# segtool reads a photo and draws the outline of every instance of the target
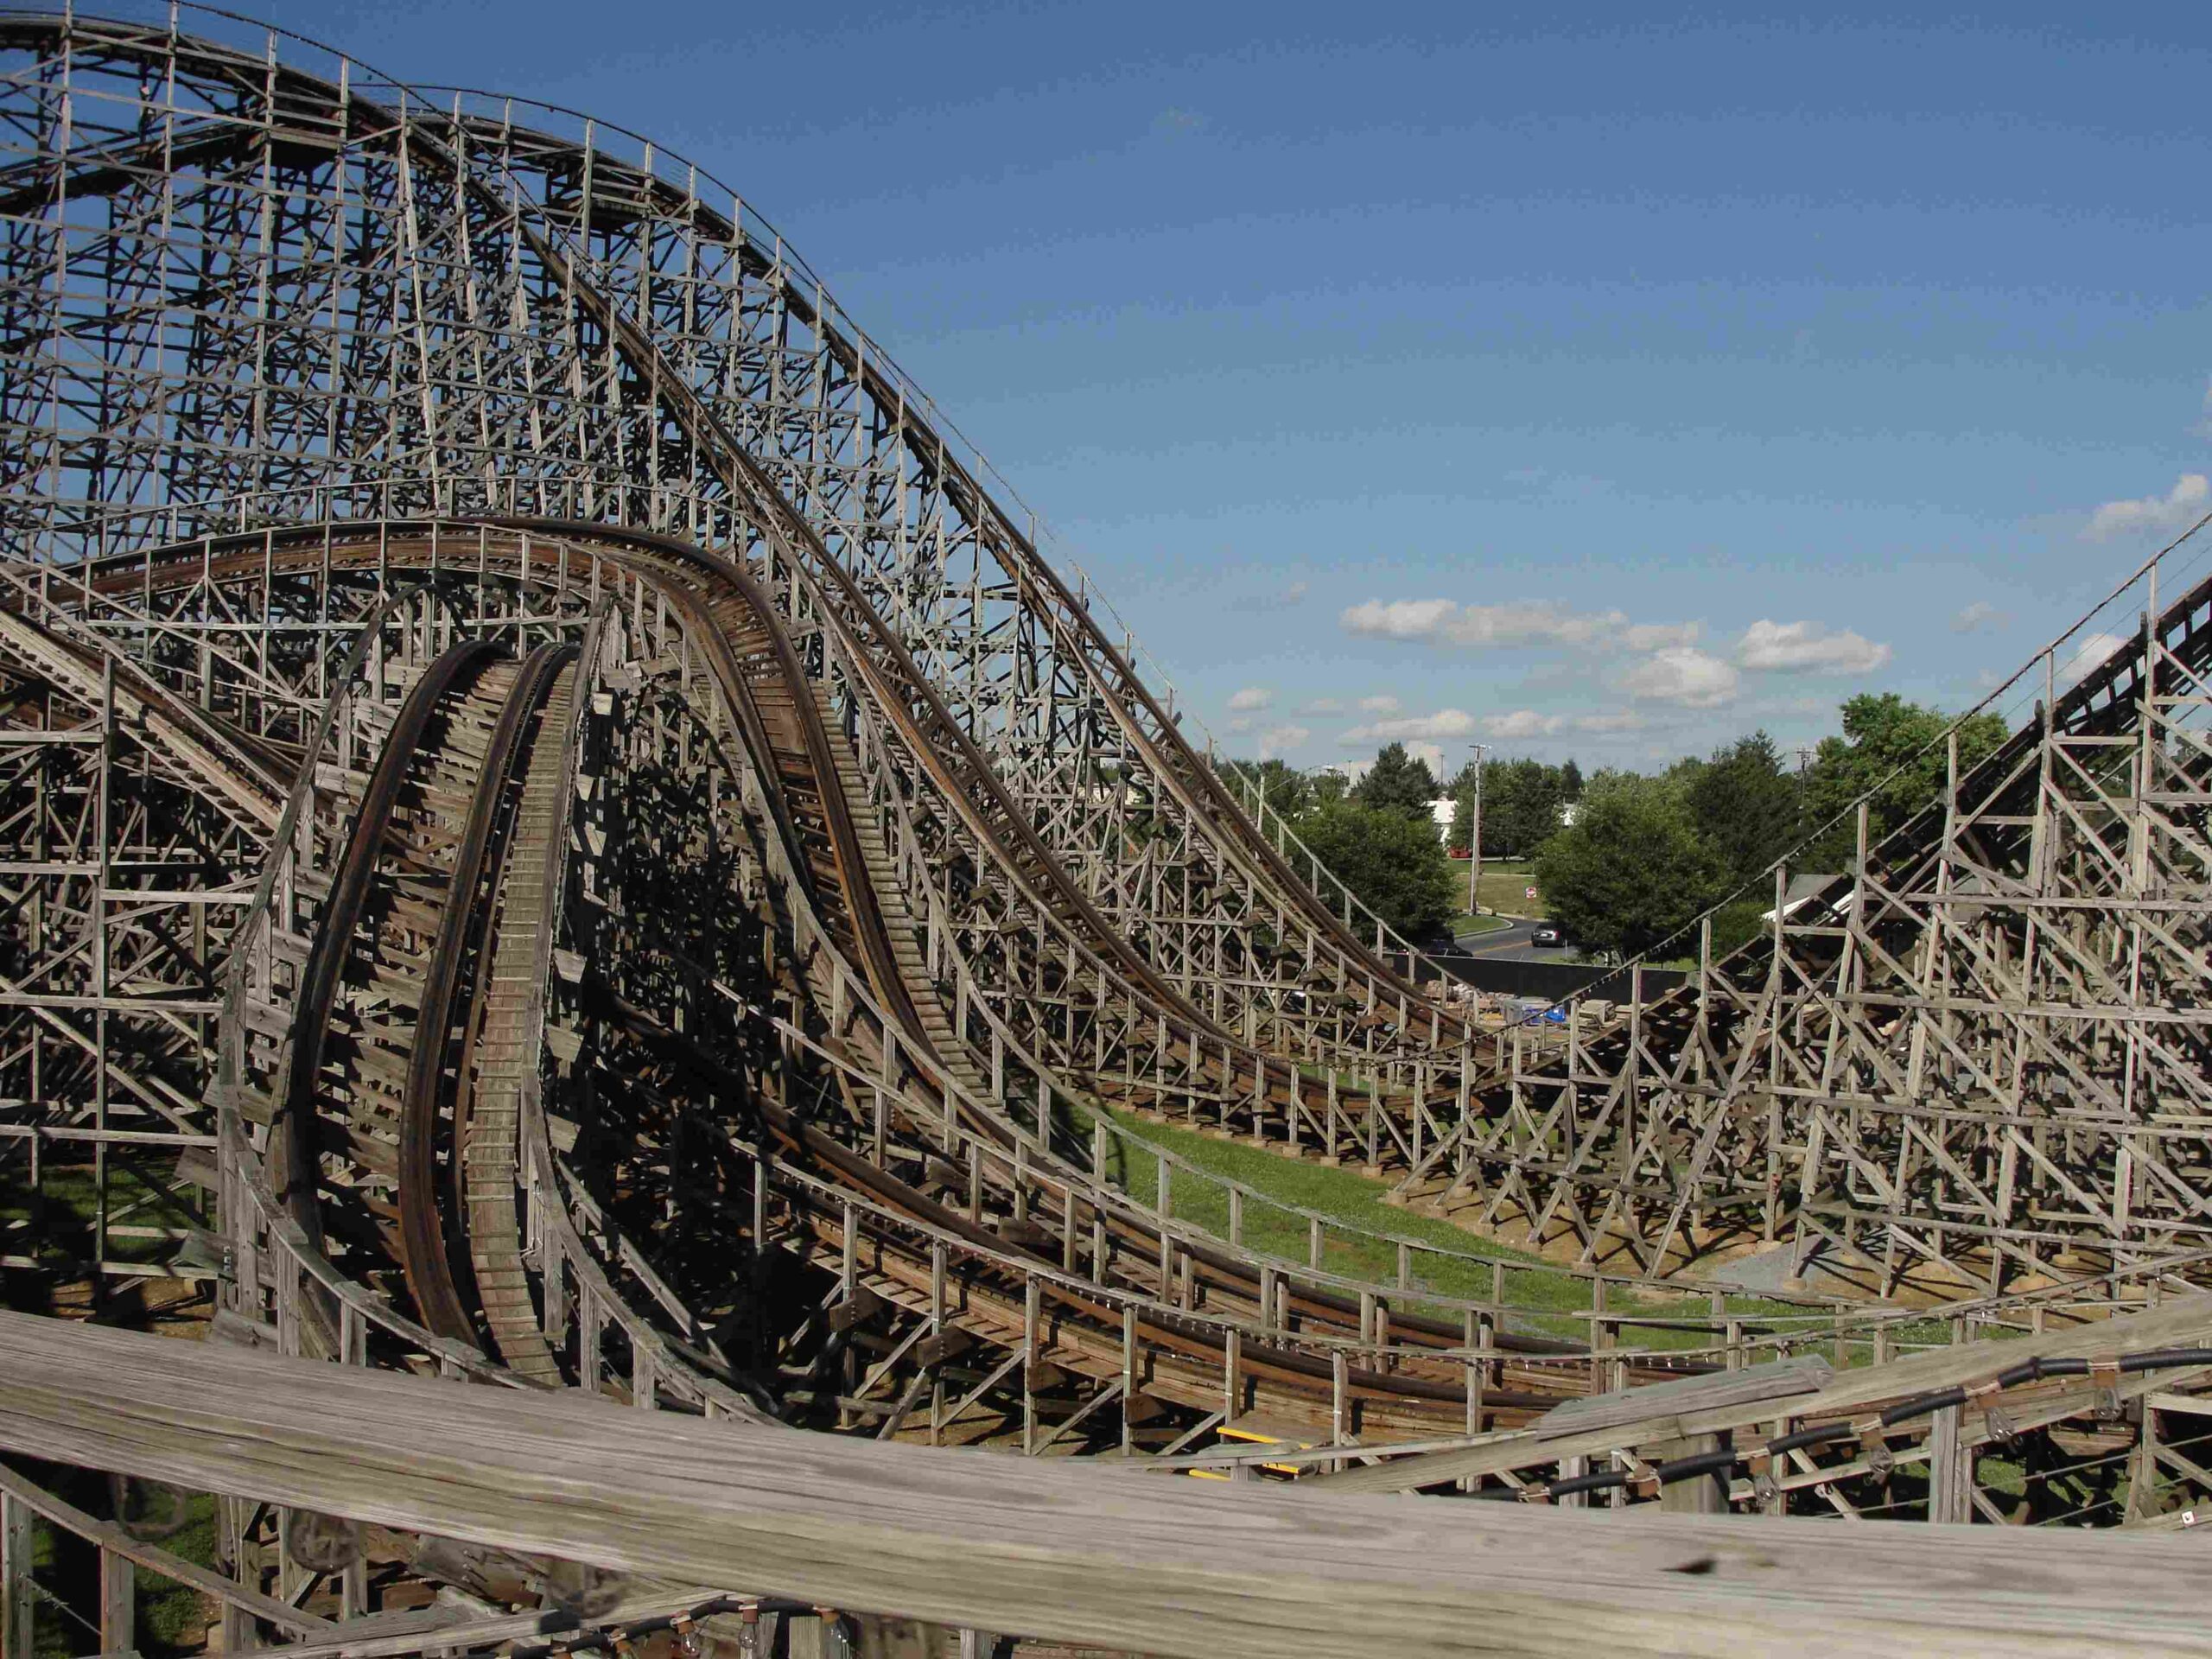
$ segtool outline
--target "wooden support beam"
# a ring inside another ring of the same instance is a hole
[[[1574,1418],[1562,1408],[1519,1433],[1457,1450],[1425,1452],[1313,1478],[1339,1493],[1407,1491],[1446,1481],[1486,1477],[1544,1459],[1745,1428],[1776,1418],[1775,1398],[1700,1405],[1699,1389],[1668,1382],[1592,1400],[1591,1419],[1612,1426],[1548,1436],[1554,1417]],[[1816,1391],[1780,1397],[1788,1417],[1807,1421],[1853,1418],[1878,1402],[1986,1378],[2027,1357],[2086,1357],[2193,1345],[2212,1338],[2212,1294],[2179,1297],[2154,1310],[2009,1340],[1986,1339],[1927,1351],[1881,1366],[1840,1372]],[[1728,1396],[1728,1377],[1694,1380]]]
[[[91,1516],[6,1468],[0,1468],[0,1504],[12,1516],[20,1516],[26,1528],[34,1515],[43,1515],[64,1530],[99,1545],[105,1558],[144,1567],[149,1572],[229,1603],[283,1629],[310,1636],[334,1629],[331,1621],[294,1607],[229,1580],[154,1543],[133,1538],[115,1523]],[[29,1553],[23,1556],[24,1570],[29,1571]]]
[[[1339,1497],[1243,1483],[1150,1481],[1110,1466],[995,1458],[632,1411],[583,1395],[487,1389],[0,1313],[0,1448],[696,1584],[739,1584],[858,1611],[895,1611],[945,1624],[1209,1659],[1409,1651],[1449,1655],[1878,1652],[1900,1655],[2212,1654],[2192,1539],[1974,1528],[1849,1527],[1676,1516],[1580,1516],[1440,1501]]]
[[[32,1576],[33,1510],[11,1493],[0,1492],[0,1653],[30,1655],[35,1651],[35,1601]]]

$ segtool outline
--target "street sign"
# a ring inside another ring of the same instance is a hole
[[[1537,888],[1532,886],[1524,888],[1524,896],[1530,899],[1535,899],[1539,896]]]

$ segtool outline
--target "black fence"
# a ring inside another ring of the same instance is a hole
[[[1494,994],[1555,1001],[1587,991],[1611,1001],[1626,1001],[1630,992],[1630,972],[1624,967],[1513,960],[1479,957],[1456,951],[1439,951],[1409,970],[1406,956],[1394,953],[1388,958],[1392,968],[1419,981],[1434,979],[1437,968],[1459,982]],[[1646,968],[1641,975],[1646,1001],[1684,984],[1689,976],[1681,970]]]

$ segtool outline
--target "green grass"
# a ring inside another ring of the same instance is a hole
[[[1414,1291],[1406,1309],[1445,1316],[1448,1311],[1421,1298],[1421,1292],[1482,1301],[1493,1296],[1493,1262],[1504,1264],[1502,1300],[1517,1312],[1507,1324],[1522,1333],[1582,1339],[1589,1335],[1592,1289],[1590,1281],[1544,1263],[1527,1253],[1481,1238],[1450,1223],[1383,1204],[1388,1185],[1352,1170],[1300,1160],[1114,1112],[1114,1121],[1133,1135],[1162,1147],[1201,1169],[1241,1183],[1266,1197],[1244,1200],[1241,1239],[1253,1248],[1303,1262],[1309,1249],[1306,1219],[1279,1205],[1296,1205],[1357,1230],[1396,1235],[1480,1259],[1476,1261],[1414,1256]],[[1395,1244],[1324,1228],[1322,1264],[1330,1272],[1395,1284],[1398,1265]],[[1185,1175],[1179,1183],[1171,1177],[1171,1215],[1219,1236],[1230,1234],[1230,1208],[1226,1189]],[[1702,1293],[1678,1299],[1624,1296],[1616,1293],[1608,1300],[1608,1313],[1705,1322],[1710,1319],[1710,1300]],[[1157,1161],[1118,1141],[1110,1179],[1145,1204],[1158,1205]],[[1704,1331],[1644,1329],[1624,1334],[1618,1345],[1657,1349],[1694,1348],[1716,1340]],[[1733,1295],[1725,1302],[1729,1313],[1751,1320],[1797,1312],[1785,1303]]]
[[[1497,911],[1511,916],[1545,917],[1548,913],[1541,895],[1533,901],[1525,896],[1526,888],[1535,884],[1531,865],[1524,861],[1484,859],[1478,892],[1484,912]],[[1465,899],[1469,872],[1465,861],[1453,861],[1459,898]]]
[[[1454,912],[1449,921],[1450,931],[1456,938],[1503,930],[1511,925],[1509,918],[1487,913],[1476,917],[1463,910]]]
[[[40,1595],[35,1603],[35,1659],[64,1659],[97,1649],[98,1552],[92,1545],[40,1518],[33,1522],[32,1566],[35,1581],[64,1606]],[[215,1604],[198,1592],[141,1568],[136,1579],[136,1649],[148,1659],[168,1659],[204,1649],[206,1630],[215,1616]],[[188,1494],[184,1524],[176,1533],[158,1541],[160,1548],[205,1568],[214,1567],[217,1539],[218,1501],[208,1494]],[[106,1481],[85,1471],[48,1466],[30,1476],[82,1509],[104,1517],[111,1512]],[[157,1489],[151,1499],[156,1517],[167,1518],[167,1502]]]
[[[94,1169],[89,1163],[46,1163],[35,1190],[29,1185],[25,1167],[19,1161],[0,1169],[0,1251],[68,1262],[88,1261],[92,1253],[98,1192]],[[175,1160],[170,1153],[161,1165],[131,1161],[124,1154],[111,1155],[107,1177],[110,1231],[105,1255],[112,1262],[154,1263],[168,1260],[179,1249],[179,1241],[165,1237],[137,1237],[117,1232],[116,1228],[167,1229],[206,1228],[213,1224],[202,1212],[207,1201],[192,1188],[172,1194],[167,1162]]]

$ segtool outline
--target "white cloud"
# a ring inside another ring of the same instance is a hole
[[[1510,741],[1524,741],[1572,732],[1605,735],[1643,728],[1648,723],[1643,716],[1628,711],[1576,715],[1518,709],[1502,715],[1477,716],[1459,709],[1446,709],[1432,714],[1371,722],[1344,732],[1342,741],[1348,744],[1424,740],[1458,742],[1478,734],[1487,738]]]
[[[1278,757],[1283,751],[1297,747],[1306,742],[1313,735],[1309,728],[1294,723],[1287,723],[1267,728],[1260,733],[1258,737],[1259,758],[1264,760]]]
[[[1407,752],[1409,755],[1425,763],[1433,777],[1441,781],[1445,779],[1445,768],[1443,754],[1440,747],[1433,743],[1415,741],[1406,744]]]
[[[1229,698],[1227,708],[1233,712],[1249,712],[1265,709],[1272,704],[1274,694],[1271,690],[1259,687],[1246,687],[1236,691]]]
[[[1463,606],[1446,598],[1394,601],[1370,600],[1344,609],[1339,624],[1352,635],[1441,645],[1496,647],[1549,643],[1583,648],[1612,646],[1643,652],[1689,645],[1698,635],[1696,624],[1631,624],[1624,612],[1576,613],[1552,601],[1522,601],[1494,606]]]
[[[1614,713],[1579,716],[1573,721],[1574,729],[1580,732],[1602,735],[1624,734],[1643,729],[1649,722],[1641,715],[1630,711],[1619,711]]]
[[[1726,662],[1693,647],[1681,646],[1661,651],[1630,668],[1619,679],[1622,688],[1638,699],[1673,702],[1693,708],[1713,708],[1733,700],[1740,681],[1737,669]]]
[[[1783,623],[1762,619],[1752,623],[1737,644],[1737,661],[1745,668],[1785,672],[1864,673],[1887,664],[1891,657],[1891,648],[1849,630],[1833,632],[1814,620]]]
[[[1476,717],[1462,709],[1446,709],[1433,714],[1381,720],[1349,729],[1344,734],[1343,741],[1348,744],[1409,740],[1455,740],[1471,736],[1478,728]]]
[[[2010,618],[1993,604],[1985,601],[1977,601],[1970,603],[1955,613],[1952,624],[1953,631],[1959,633],[1969,633],[2001,627]]]
[[[1395,714],[1402,706],[1396,697],[1386,694],[1362,698],[1357,706],[1362,712],[1374,714]]]
[[[1792,697],[1770,696],[1758,698],[1744,703],[1738,711],[1741,715],[1759,718],[1789,718],[1824,717],[1834,715],[1837,706],[1832,696],[1809,696]]]
[[[1560,730],[1564,723],[1564,717],[1557,715],[1543,715],[1533,710],[1521,709],[1505,715],[1485,717],[1482,723],[1484,730],[1491,737],[1508,740],[1524,740],[1549,735]]]
[[[1230,719],[1226,723],[1228,730],[1233,734],[1241,734],[1248,732],[1253,728],[1255,721],[1246,715]]]
[[[2056,671],[2059,682],[2069,688],[2082,679],[2115,652],[2133,643],[2129,638],[2097,631],[2081,637],[2071,654],[2063,659]]]
[[[1313,699],[1293,712],[1299,715],[1314,716],[1338,715],[1345,712],[1345,706],[1341,701],[1332,698]]]
[[[2138,531],[2176,532],[2189,526],[2212,507],[2212,481],[2203,474],[2182,474],[2167,495],[2107,502],[2096,508],[2082,533],[2087,539],[2103,540]]]
[[[1628,626],[1620,634],[1618,643],[1626,649],[1637,652],[1651,651],[1694,644],[1700,635],[1700,624],[1690,622],[1680,624],[1643,624]]]

